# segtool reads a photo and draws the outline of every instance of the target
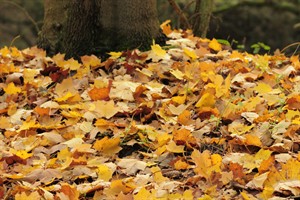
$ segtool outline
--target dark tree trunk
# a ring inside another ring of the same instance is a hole
[[[51,55],[60,52],[66,53],[67,57],[76,57],[87,54],[96,53],[103,53],[108,51],[129,49],[136,48],[142,48],[151,44],[152,39],[160,38],[159,25],[156,8],[156,0],[77,0],[45,0],[45,10],[44,25],[38,39],[38,46],[44,48]]]
[[[195,35],[205,38],[207,33],[210,21],[211,15],[213,10],[214,0],[196,0],[195,13],[194,11],[193,21],[193,31]]]

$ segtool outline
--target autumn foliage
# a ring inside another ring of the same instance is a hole
[[[172,31],[166,22],[161,28],[169,38],[165,47],[158,46],[154,41],[150,51],[142,52],[137,50],[122,52],[111,52],[109,59],[102,61],[95,56],[83,56],[80,62],[73,59],[65,60],[64,55],[59,54],[51,58],[46,56],[44,51],[34,47],[23,50],[5,47],[0,50],[0,128],[1,132],[0,150],[0,199],[32,200],[45,199],[110,199],[129,200],[152,199],[196,199],[200,200],[217,199],[262,199],[295,198],[300,195],[300,154],[298,153],[300,141],[300,78],[299,74],[300,64],[298,56],[287,57],[279,53],[272,55],[254,55],[233,50],[221,44],[215,39],[211,40],[195,37],[188,31]]]

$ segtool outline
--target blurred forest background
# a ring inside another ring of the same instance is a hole
[[[215,4],[207,36],[207,38],[214,38],[227,40],[234,48],[238,48],[252,52],[251,45],[263,43],[271,47],[271,52],[277,49],[282,49],[287,46],[294,43],[300,42],[300,0],[214,0]],[[35,45],[36,40],[38,33],[42,26],[43,20],[43,0],[0,0],[0,47],[7,46],[15,46],[21,49]],[[176,28],[185,28],[178,15],[170,4],[168,0],[157,0],[158,6],[159,19],[162,22],[168,19],[172,20],[172,26]],[[189,20],[193,20],[193,12],[195,8],[195,0],[175,0]],[[297,44],[292,48],[292,52],[299,52]]]

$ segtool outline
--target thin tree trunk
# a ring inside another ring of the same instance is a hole
[[[214,1],[212,0],[196,0],[196,3],[194,15],[192,16],[193,26],[193,31],[195,35],[202,37],[206,37],[206,35],[208,30],[210,19],[213,9]]]

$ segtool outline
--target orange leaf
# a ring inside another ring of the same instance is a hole
[[[116,125],[112,122],[108,121],[104,119],[97,119],[97,120],[94,125],[100,127],[110,126],[114,126]]]
[[[93,89],[88,92],[89,95],[91,99],[95,101],[98,100],[109,100],[109,96],[110,88],[106,87],[107,88],[98,88],[94,87]]]
[[[166,35],[170,35],[168,34],[172,33],[171,26],[170,27],[171,20],[167,20],[161,24],[160,27],[163,31],[163,33]]]
[[[180,159],[181,160],[177,160],[174,164],[174,168],[177,170],[183,170],[188,168],[189,166],[189,164],[185,162]]]
[[[265,172],[269,171],[270,167],[274,165],[275,163],[275,158],[274,156],[270,156],[268,159],[262,161],[262,162],[258,169],[259,173],[261,174]]]
[[[71,200],[75,200],[79,199],[79,195],[80,195],[75,186],[72,186],[66,183],[62,183],[61,188],[61,193],[65,194],[62,196],[66,196],[69,197],[67,198]],[[60,196],[60,194],[57,195]]]
[[[288,105],[288,109],[293,110],[299,110],[300,108],[300,95],[295,95],[287,99],[286,104]]]
[[[261,141],[260,140],[257,136],[249,134],[246,134],[245,136],[246,140],[244,141],[245,145],[251,145],[261,147],[262,145]]]
[[[180,124],[184,125],[188,125],[192,123],[191,116],[191,112],[188,110],[184,110],[178,117],[177,119]]]

